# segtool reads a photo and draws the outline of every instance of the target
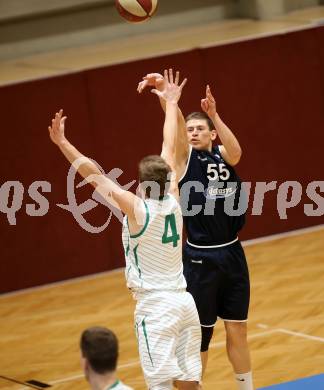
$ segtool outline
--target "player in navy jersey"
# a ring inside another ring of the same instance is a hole
[[[232,364],[239,390],[253,390],[250,356],[247,340],[247,321],[250,293],[249,273],[243,249],[237,236],[244,223],[245,202],[241,194],[241,182],[233,167],[239,162],[242,153],[240,145],[232,132],[221,119],[216,109],[216,103],[209,86],[206,86],[206,98],[201,100],[202,112],[191,113],[185,120],[180,110],[178,110],[178,128],[176,148],[177,152],[176,167],[181,193],[184,218],[188,239],[184,249],[184,270],[188,287],[196,302],[202,328],[202,342],[201,346],[203,373],[207,365],[209,345],[217,318],[224,320],[228,358]],[[163,77],[156,73],[146,75],[138,85],[138,92],[142,92],[145,87],[152,86],[158,89],[163,87]],[[213,147],[213,143],[219,137],[221,145]],[[164,109],[164,104],[162,100],[161,104]]]

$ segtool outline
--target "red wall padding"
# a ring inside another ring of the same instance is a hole
[[[233,129],[243,147],[243,157],[237,169],[243,180],[252,182],[252,195],[256,181],[277,181],[278,185],[288,180],[301,182],[304,194],[299,205],[286,211],[289,219],[281,220],[276,209],[276,190],[266,194],[262,216],[251,216],[252,196],[247,224],[240,238],[247,239],[323,223],[323,216],[305,217],[303,205],[311,202],[305,194],[307,183],[323,178],[324,102],[324,27],[292,33],[232,44],[97,69],[79,73],[0,88],[0,99],[2,118],[0,151],[2,156],[0,185],[10,180],[19,180],[25,189],[22,207],[16,214],[16,225],[9,225],[6,214],[0,213],[1,235],[1,291],[8,291],[102,271],[123,266],[124,260],[120,237],[121,225],[114,216],[107,229],[100,234],[91,234],[82,229],[69,212],[58,207],[58,203],[67,204],[66,178],[69,166],[55,146],[49,141],[47,127],[54,112],[62,107],[68,116],[66,129],[67,137],[80,151],[96,160],[107,172],[116,166],[126,172],[118,179],[122,185],[137,178],[137,162],[146,154],[159,154],[161,149],[163,117],[156,97],[147,92],[138,97],[136,90],[137,83],[144,74],[172,66],[190,79],[180,102],[184,113],[199,110],[206,83],[210,83],[217,99],[218,110],[226,123]],[[49,212],[40,218],[26,215],[26,203],[34,203],[28,194],[28,187],[35,179],[51,182],[51,192],[44,194],[49,202]],[[102,226],[109,216],[109,211],[101,204],[83,216],[95,226]],[[78,204],[90,198],[93,189],[86,187],[75,190]]]
[[[248,238],[282,232],[297,228],[323,223],[323,217],[306,217],[303,208],[305,203],[311,203],[305,193],[308,182],[323,179],[323,161],[321,155],[323,147],[324,111],[323,79],[324,65],[319,59],[319,53],[324,43],[324,34],[320,40],[315,39],[319,32],[315,30],[307,30],[298,32],[203,50],[204,73],[208,82],[214,83],[220,110],[226,123],[232,128],[240,141],[244,154],[238,169],[245,181],[277,181],[279,185],[286,181],[299,181],[303,186],[303,196],[299,205],[287,211],[288,220],[280,220],[277,210],[277,191],[266,193],[263,216],[250,216],[249,221],[240,238]]]

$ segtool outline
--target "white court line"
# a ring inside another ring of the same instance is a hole
[[[266,336],[270,334],[274,333],[278,330],[271,330],[263,332],[262,332],[246,336],[249,338],[247,339],[254,339],[260,337]],[[221,341],[223,342],[212,343],[211,342],[210,347],[215,347],[222,346],[226,345],[226,341]]]
[[[84,377],[84,374],[80,374],[76,375],[48,382],[49,384],[53,385],[55,384],[67,382],[82,378]],[[118,371],[125,368],[132,367],[136,366],[140,364],[140,360],[138,360],[130,362],[119,365],[118,366],[117,372]],[[270,330],[266,332],[262,332],[248,336],[249,339],[252,339],[264,336],[273,333],[274,333],[278,330]],[[226,344],[225,342],[216,342],[218,343],[214,343],[210,344],[210,347],[213,347],[222,346]]]
[[[294,336],[300,337],[311,340],[318,341],[324,343],[324,338],[316,336],[309,335],[304,333],[287,330],[287,329],[280,328],[276,330],[278,331],[277,332],[283,333]]]
[[[124,272],[125,267],[121,267],[112,270],[78,277],[64,280],[42,285],[14,291],[1,294],[0,296],[0,300],[10,296],[14,296],[45,289],[63,285],[67,285],[71,284],[76,283],[83,280],[90,280],[94,279],[98,277],[104,277],[114,273]],[[242,245],[245,247],[251,245],[261,244],[266,242],[270,242],[275,240],[309,233],[318,231],[324,229],[324,224],[321,224],[310,227],[292,230],[292,231],[276,234],[270,235],[249,240],[241,241]]]
[[[79,379],[84,378],[84,374],[82,373],[77,375],[76,375],[60,379],[52,381],[47,381],[48,384],[53,385],[57,384],[71,381]],[[136,366],[140,364],[140,361],[138,360],[136,361],[135,361],[119,365],[117,371],[118,371],[125,368]],[[27,387],[22,387],[22,388],[18,390],[24,390],[29,388]]]
[[[48,383],[52,385],[55,384],[71,381],[85,377],[84,376],[84,374],[79,374],[77,375],[76,375],[60,379],[48,382]],[[119,365],[118,366],[117,371],[118,371],[125,368],[136,366],[140,364],[140,361],[138,360],[135,361]]]
[[[281,328],[275,328],[267,331],[254,334],[248,335],[248,339],[255,339],[260,337],[267,336],[274,333],[282,333],[307,339],[317,341],[324,343],[324,338],[310,335],[304,333],[292,331],[287,329]],[[48,382],[48,383],[52,385],[71,381],[85,377],[83,373],[76,375]],[[139,365],[141,361],[138,360],[122,364],[118,366],[118,370]],[[226,341],[221,341],[223,342],[211,343],[210,346],[212,348],[226,345]],[[264,324],[258,324],[258,327],[265,329],[269,328],[269,326]],[[27,389],[25,387],[20,390]]]
[[[324,339],[323,337],[315,336],[300,332],[292,331],[288,329],[282,328],[275,328],[271,330],[274,332],[287,334],[289,335],[303,338],[311,340],[318,341],[324,343]],[[271,328],[267,325],[265,324],[258,324],[258,327],[263,329],[267,329]]]
[[[270,328],[268,325],[262,324],[258,324],[258,328],[259,327],[263,329],[268,329],[270,330],[264,332],[256,333],[257,334],[247,335],[248,339],[254,339],[260,337],[266,336],[270,334],[277,333],[282,333],[287,334],[293,336],[300,337],[311,340],[318,341],[324,343],[324,338],[316,336],[309,335],[304,333],[292,331],[287,329],[281,328],[279,328],[269,329]],[[217,347],[226,345],[226,341],[221,341],[223,342],[212,343],[211,342],[210,347]]]
[[[270,327],[268,325],[262,324],[257,324],[258,327],[263,329],[267,329]]]

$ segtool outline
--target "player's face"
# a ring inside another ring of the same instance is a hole
[[[187,127],[187,134],[189,143],[193,146],[194,149],[201,150],[207,150],[211,151],[212,147],[212,143],[216,136],[216,130],[210,130],[207,121],[204,119],[191,119],[186,123]]]

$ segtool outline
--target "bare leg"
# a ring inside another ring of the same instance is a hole
[[[249,349],[247,339],[247,322],[233,322],[225,321],[226,337],[226,344],[228,357],[233,367],[234,372],[238,374],[242,373],[246,373],[251,371],[251,363]]]
[[[202,371],[202,380],[203,380],[207,365],[208,359],[208,351],[203,351],[205,352],[201,352]]]

